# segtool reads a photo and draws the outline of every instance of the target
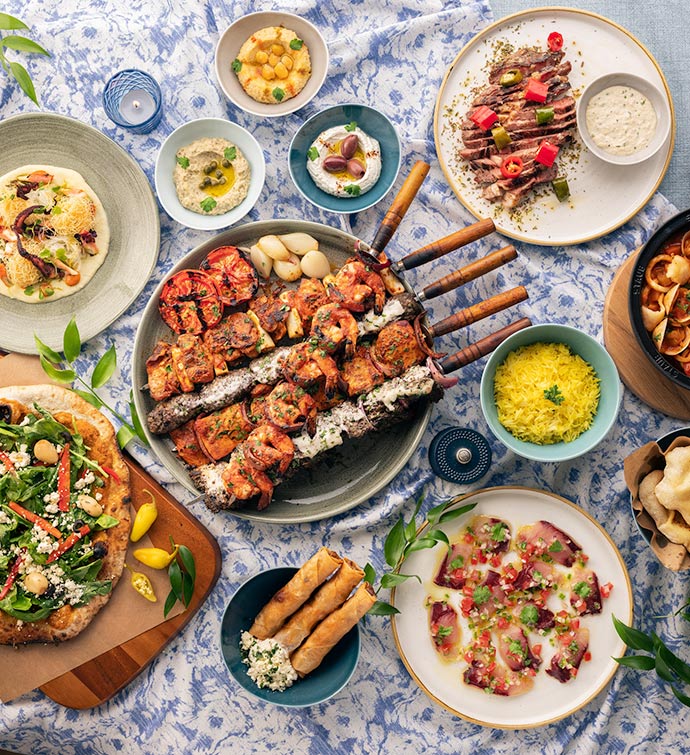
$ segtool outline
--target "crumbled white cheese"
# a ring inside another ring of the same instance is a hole
[[[83,587],[70,578],[64,581],[64,592],[66,600],[72,605],[76,604],[81,600],[84,591]]]
[[[94,497],[97,501],[101,501],[103,497],[103,494],[100,492],[96,492],[94,496]]]
[[[15,467],[16,468],[23,468],[29,466],[31,462],[31,457],[27,450],[27,444],[21,444],[18,451],[13,451],[8,454],[10,460]]]
[[[2,509],[0,509],[0,524],[8,524],[12,522],[12,518]]]
[[[4,476],[7,472],[7,470],[4,464],[0,463],[0,476]]]
[[[83,490],[93,484],[95,480],[94,472],[90,470],[82,477],[75,482],[74,487],[77,490]]]
[[[50,554],[59,545],[52,535],[35,524],[32,528],[31,533],[31,538],[37,545],[36,549],[38,553]]]
[[[58,509],[57,506],[60,497],[58,492],[55,491],[47,494],[43,497],[43,501],[48,505],[45,510],[51,513],[56,513]],[[55,508],[51,508],[52,505]]]
[[[26,415],[20,423],[19,423],[18,427],[23,427],[29,424],[31,420],[29,415]]]
[[[267,688],[274,691],[283,691],[294,683],[299,676],[290,663],[288,652],[282,644],[273,639],[258,640],[246,631],[241,634],[240,646],[244,663],[248,666],[247,674],[261,688]]]

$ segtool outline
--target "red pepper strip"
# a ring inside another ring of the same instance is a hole
[[[0,462],[2,462],[6,468],[7,472],[17,476],[16,468],[14,466],[8,454],[0,450]]]
[[[37,525],[50,534],[59,539],[61,538],[61,532],[57,529],[46,520],[37,514],[31,511],[26,509],[14,501],[10,501],[8,505],[15,513],[27,520]]]
[[[118,484],[121,484],[121,479],[113,469],[107,466],[101,465],[101,469]]]
[[[548,94],[548,84],[541,82],[534,78],[530,78],[524,92],[524,96],[526,100],[542,103],[546,101]]]
[[[58,503],[59,510],[64,512],[69,510],[70,488],[70,466],[69,443],[66,443],[62,451],[59,462],[58,475],[58,487],[57,491],[59,496]]]
[[[51,552],[47,559],[46,563],[51,563],[55,561],[74,546],[81,539],[91,531],[89,525],[85,525],[76,532],[74,532],[61,542],[58,548]]]
[[[549,141],[544,140],[539,146],[534,158],[536,162],[538,162],[550,168],[554,163],[559,151],[559,147],[551,144]]]
[[[22,551],[16,558],[8,573],[6,580],[0,592],[0,600],[4,599],[10,590],[15,581],[19,571],[25,549],[22,549]]]
[[[547,43],[550,50],[555,52],[561,50],[563,46],[563,36],[558,32],[554,31],[548,35],[547,39]]]
[[[503,161],[501,165],[501,172],[504,177],[508,179],[518,177],[521,173],[523,169],[523,162],[521,158],[512,156],[507,156]]]

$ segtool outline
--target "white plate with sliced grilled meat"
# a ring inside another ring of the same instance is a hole
[[[233,509],[233,513],[242,518],[275,523],[293,523],[319,520],[345,511],[369,499],[389,483],[402,469],[420,442],[429,420],[432,409],[431,404],[421,401],[411,420],[397,425],[392,432],[366,434],[357,440],[346,439],[342,446],[332,449],[310,468],[300,470],[296,476],[276,487],[270,506],[259,512],[253,502],[245,508]],[[193,492],[202,493],[190,476],[188,467],[177,456],[172,442],[167,434],[153,434],[145,421],[156,405],[146,388],[148,380],[146,362],[159,341],[173,342],[176,336],[161,318],[158,306],[159,297],[165,285],[164,280],[152,296],[144,312],[135,340],[133,359],[134,400],[153,450],[175,478]],[[355,238],[341,231],[321,224],[294,220],[272,220],[246,224],[226,231],[201,244],[181,259],[170,272],[170,277],[182,270],[196,269],[212,250],[229,245],[247,248],[267,234],[307,233],[319,241],[319,247],[338,268],[353,254]],[[240,373],[239,369],[230,371],[224,390],[234,390],[233,373]],[[235,402],[230,400],[213,407],[218,408]],[[203,388],[212,390],[218,385],[214,382]]]
[[[412,553],[400,570],[407,575],[419,575],[421,582],[411,578],[395,588],[391,601],[400,612],[393,619],[394,638],[401,657],[414,680],[431,699],[453,713],[476,724],[498,728],[527,728],[545,725],[577,712],[605,688],[619,666],[612,658],[624,656],[626,648],[614,629],[612,616],[631,626],[633,617],[632,586],[624,563],[612,539],[591,516],[564,498],[551,493],[523,487],[494,487],[468,494],[457,501],[457,508],[473,502],[475,509],[440,525],[454,547],[449,557],[445,544]],[[471,522],[477,537],[467,534]],[[482,523],[490,522],[482,535]],[[580,641],[579,649],[570,643]]]
[[[670,92],[662,71],[647,49],[631,33],[605,18],[591,12],[564,8],[541,8],[516,13],[489,26],[462,49],[446,73],[436,103],[434,129],[437,154],[447,180],[461,203],[477,217],[493,217],[498,231],[511,238],[540,245],[571,245],[598,238],[620,227],[646,204],[663,179],[671,158],[675,135],[675,119]],[[613,165],[592,155],[579,139],[575,117],[575,102],[589,83],[602,75],[622,70],[644,78],[665,95],[671,114],[671,130],[662,148],[650,159],[635,165]],[[524,60],[524,80],[512,86],[523,90],[531,73],[548,69],[549,99],[543,104],[517,96],[507,103],[509,86],[501,87],[497,76],[492,94],[489,76],[509,55]],[[469,125],[468,118],[482,103],[494,104],[499,116],[498,125],[505,124],[512,142],[500,152],[501,163],[507,154],[520,151],[523,159],[522,173],[517,179],[506,178],[497,162],[490,162],[497,150],[490,129]],[[533,159],[539,145],[548,137],[560,148],[552,169]],[[555,32],[563,36],[562,54],[538,62],[532,51],[549,52],[548,37]],[[554,177],[567,179],[569,197],[560,201],[551,182]],[[555,103],[554,114],[543,114],[544,123],[537,124],[536,108],[547,107]]]

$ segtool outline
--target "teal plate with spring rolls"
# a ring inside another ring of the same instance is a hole
[[[232,679],[251,695],[265,702],[284,707],[306,707],[324,702],[338,693],[349,681],[356,668],[360,652],[359,626],[355,625],[334,647],[315,670],[283,691],[275,691],[265,688],[259,688],[247,673],[248,666],[243,662],[240,644],[242,632],[249,629],[260,610],[291,578],[298,570],[292,567],[279,567],[262,572],[248,579],[235,593],[226,607],[221,624],[220,645],[222,656]]]

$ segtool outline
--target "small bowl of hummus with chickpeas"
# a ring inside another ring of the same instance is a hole
[[[317,93],[325,80],[329,61],[329,54],[325,40],[315,26],[299,16],[284,12],[270,11],[249,14],[238,19],[221,34],[215,53],[215,69],[218,82],[223,92],[231,102],[245,111],[258,116],[271,117],[286,115],[306,105]]]

